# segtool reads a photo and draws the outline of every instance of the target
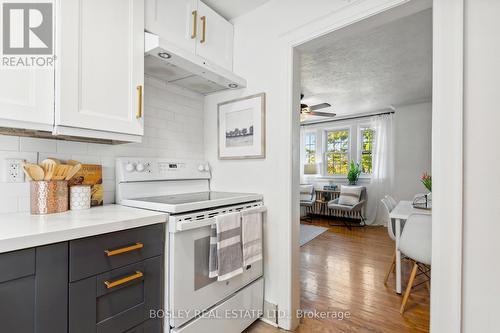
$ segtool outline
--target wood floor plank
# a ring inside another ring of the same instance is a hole
[[[369,227],[348,229],[344,227],[330,227],[326,219],[314,219],[312,224],[329,228],[329,230],[305,245],[301,247],[301,309],[313,311],[337,311],[349,312],[351,316],[342,320],[333,318],[323,319],[303,318],[296,332],[315,332],[336,333],[340,332],[383,333],[423,333],[429,331],[429,309],[430,295],[424,283],[412,291],[403,317],[399,313],[402,296],[395,293],[395,276],[393,272],[384,286],[384,278],[394,250],[394,243],[387,234],[387,229],[383,227]],[[284,331],[258,321],[245,331],[245,333],[273,333]],[[402,262],[402,280],[406,283],[410,274],[411,262]],[[423,281],[423,277],[416,277],[415,286]]]

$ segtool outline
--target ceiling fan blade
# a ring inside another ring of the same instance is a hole
[[[315,116],[328,117],[334,117],[337,115],[334,113],[322,112],[318,112],[313,111],[309,112],[308,111],[307,115]]]
[[[332,106],[328,103],[322,103],[320,104],[315,105],[311,106],[310,107],[310,111],[313,111],[329,107],[330,107]]]

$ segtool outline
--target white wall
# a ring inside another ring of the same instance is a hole
[[[498,41],[500,2],[495,0],[465,0],[464,105],[464,189],[463,200],[464,204],[463,253],[463,319],[462,324],[464,333],[495,333],[500,331],[498,316],[500,305],[498,298],[500,294],[500,266],[499,262],[500,246],[499,238],[500,232],[500,175],[499,171],[500,155],[500,139],[499,135],[500,111],[498,100],[500,85],[500,45]]]
[[[203,96],[151,79],[146,79],[145,94],[145,133],[142,144],[107,145],[0,135],[0,213],[23,211],[29,211],[29,188],[28,183],[6,183],[4,175],[5,158],[21,158],[33,162],[38,162],[48,157],[53,157],[65,160],[70,159],[78,160],[84,163],[95,163],[103,165],[103,183],[105,192],[104,197],[106,203],[114,203],[115,179],[115,172],[114,167],[115,157],[124,156],[167,157],[175,158],[196,159],[204,159],[203,114]]]
[[[394,133],[395,141],[395,168],[394,191],[394,197],[399,200],[411,200],[418,193],[427,193],[426,188],[420,183],[420,177],[424,171],[431,173],[432,137],[432,107],[431,103],[421,103],[396,107],[395,118],[395,129]]]

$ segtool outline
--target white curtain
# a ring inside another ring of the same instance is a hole
[[[366,213],[367,217],[367,224],[384,224],[385,222],[380,200],[387,194],[391,194],[393,189],[394,169],[394,149],[393,126],[393,114],[374,116],[372,119],[372,126],[375,131],[375,138],[373,147],[372,174],[370,185],[366,188],[368,196]]]

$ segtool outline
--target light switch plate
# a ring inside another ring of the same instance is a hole
[[[22,163],[25,161],[21,159],[5,159],[5,180],[6,182],[15,183],[20,183],[25,181],[25,177],[24,173],[22,169]]]

